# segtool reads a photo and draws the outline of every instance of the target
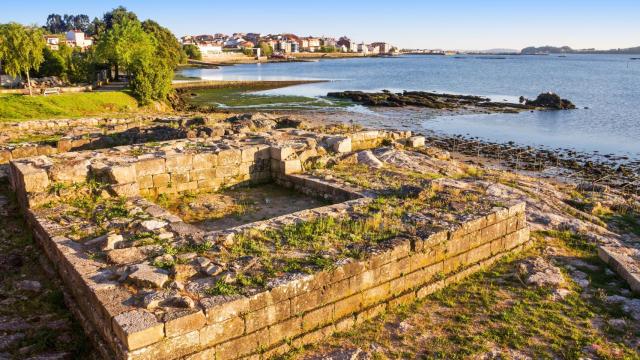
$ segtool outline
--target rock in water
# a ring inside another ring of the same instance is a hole
[[[563,110],[572,109],[576,108],[574,104],[570,101],[562,98],[558,95],[554,93],[549,92],[539,94],[535,100],[525,100],[525,105],[549,109]]]

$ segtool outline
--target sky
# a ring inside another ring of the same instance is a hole
[[[359,42],[387,41],[401,48],[429,48],[479,50],[500,48],[519,49],[528,46],[546,45],[604,49],[640,46],[640,0],[539,0],[533,1],[479,0],[383,0],[264,1],[252,0],[235,1],[203,0],[178,1],[174,0],[28,0],[0,0],[0,23],[13,21],[22,23],[43,25],[49,13],[87,14],[92,18],[122,4],[143,19],[151,18],[170,29],[178,36],[190,34],[247,32],[272,33],[293,33],[304,36],[347,36]]]

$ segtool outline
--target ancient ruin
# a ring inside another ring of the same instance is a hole
[[[328,133],[290,128],[247,129],[229,126],[216,135],[12,159],[9,178],[33,232],[70,292],[73,311],[104,357],[119,359],[229,359],[252,355],[266,357],[286,352],[290,347],[315,342],[335,331],[345,330],[396,305],[413,301],[462,278],[529,243],[524,203],[486,194],[480,185],[466,181],[463,174],[421,174],[411,171],[411,166],[428,160],[420,154],[425,138],[405,132],[375,131]],[[193,210],[200,196],[230,196],[252,192],[252,186],[271,186],[282,190],[279,208],[287,202],[287,196],[305,205],[292,205],[289,213],[264,211],[271,205],[267,197],[231,210],[219,209],[218,220],[233,216],[234,221],[221,221],[208,228],[183,219],[176,214]],[[393,163],[401,156],[414,157],[404,168]],[[262,218],[249,217],[252,210]],[[364,175],[363,165],[372,170]]]

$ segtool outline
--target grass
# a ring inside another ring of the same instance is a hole
[[[186,95],[182,97],[191,105],[218,108],[246,109],[265,108],[275,110],[281,110],[307,108],[331,108],[348,106],[348,103],[341,101],[336,101],[318,98],[301,96],[269,95],[257,94],[252,92],[260,90],[265,90],[280,87],[274,85],[270,87],[255,85],[243,85],[239,86],[231,86],[223,88],[203,89],[198,89],[190,90],[188,94],[196,94],[190,96]]]
[[[70,118],[108,114],[129,113],[138,109],[137,101],[131,96],[125,92],[93,92],[91,93],[78,93],[43,96],[12,95],[0,97],[0,122],[7,121],[21,121],[35,119],[66,118]]]

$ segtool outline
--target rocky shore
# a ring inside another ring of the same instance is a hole
[[[331,92],[326,95],[332,98],[347,99],[360,104],[368,106],[391,107],[399,107],[412,106],[443,110],[471,110],[484,109],[492,112],[513,113],[530,110],[548,110],[575,109],[575,105],[555,94],[547,93],[540,94],[535,100],[528,100],[521,97],[521,103],[495,102],[486,97],[417,91],[405,91],[401,93],[393,93],[387,90],[380,92],[370,93],[358,91]]]

